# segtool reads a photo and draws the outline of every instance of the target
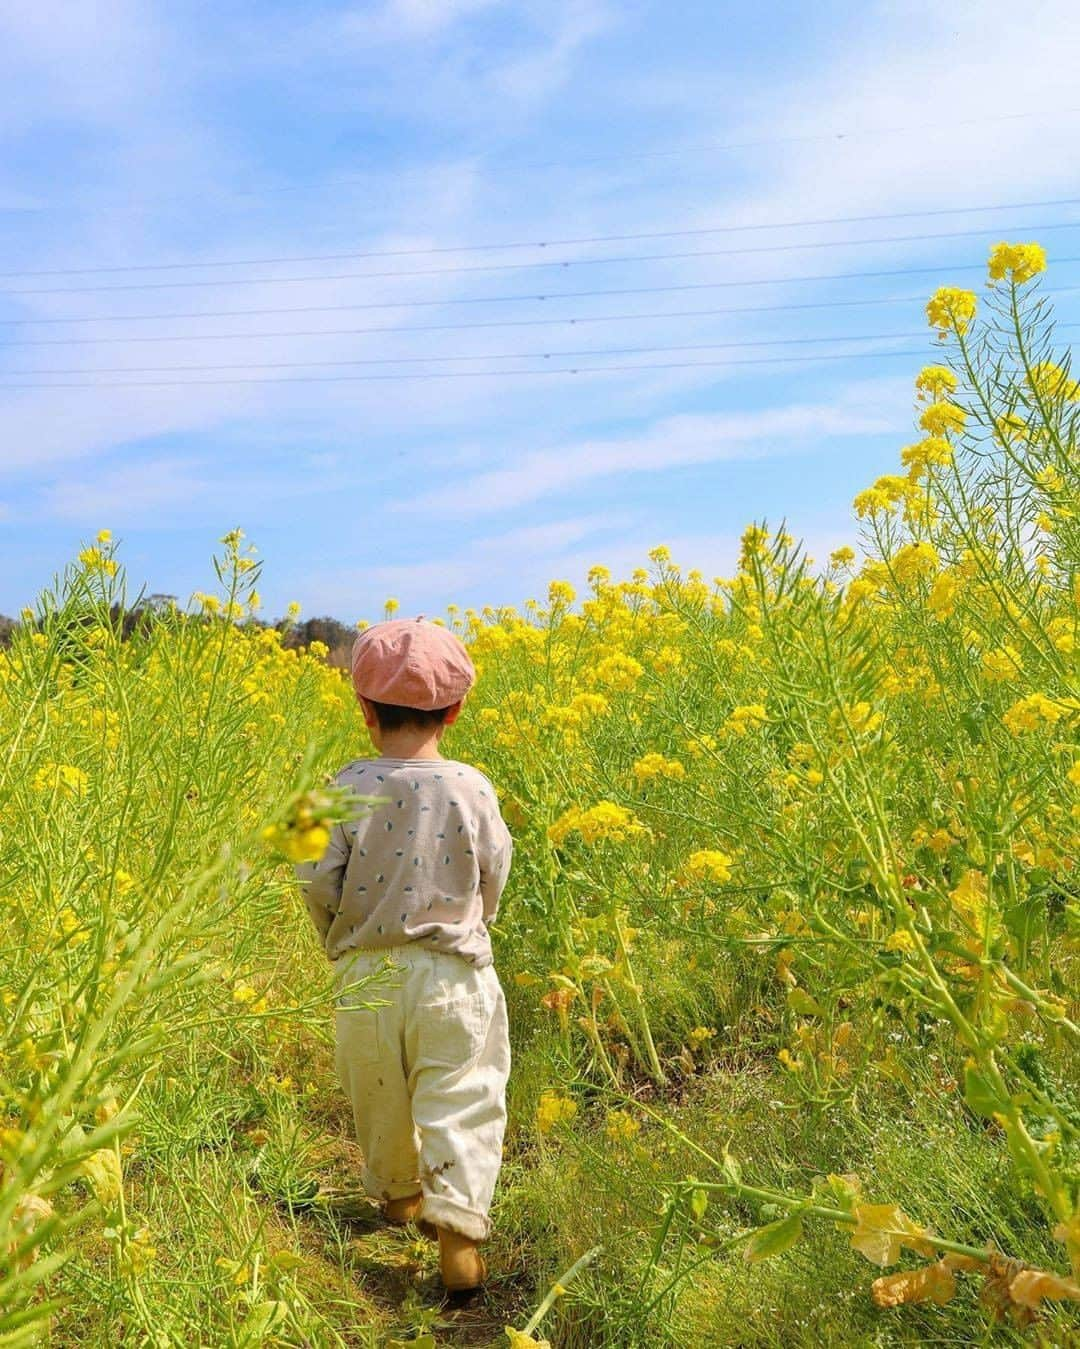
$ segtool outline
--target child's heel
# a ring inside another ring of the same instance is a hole
[[[487,1277],[487,1266],[476,1241],[446,1228],[437,1228],[440,1250],[440,1270],[442,1281],[448,1292],[459,1294],[474,1293],[482,1287]]]

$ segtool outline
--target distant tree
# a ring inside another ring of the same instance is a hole
[[[310,618],[293,625],[286,633],[283,644],[289,647],[308,646],[315,641],[323,642],[329,650],[328,660],[330,664],[344,668],[348,666],[352,644],[356,634],[355,629],[329,616]]]
[[[0,614],[0,647],[6,647],[10,645],[13,633],[17,625],[16,621],[4,615]]]

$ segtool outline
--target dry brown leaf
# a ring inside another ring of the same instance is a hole
[[[1080,1300],[1080,1284],[1071,1279],[1064,1278],[1049,1272],[1036,1269],[1022,1269],[1009,1283],[1009,1296],[1012,1302],[1019,1306],[1037,1309],[1043,1300]]]
[[[895,1205],[856,1204],[852,1210],[856,1223],[851,1239],[852,1246],[871,1262],[883,1267],[896,1262],[899,1258],[903,1247],[923,1256],[933,1256],[937,1252],[928,1229],[919,1227]]]
[[[1002,1320],[1008,1315],[1018,1325],[1027,1325],[1035,1318],[1031,1308],[1013,1301],[1010,1290],[1014,1280],[1025,1268],[1023,1262],[1013,1258],[1008,1258],[996,1253],[991,1253],[987,1263],[983,1287],[980,1293],[980,1300],[997,1320]]]
[[[7,1245],[4,1254],[9,1256],[13,1255],[23,1240],[54,1213],[53,1207],[49,1201],[33,1193],[25,1193],[16,1203],[12,1217],[12,1229],[16,1235]],[[37,1252],[35,1248],[17,1262],[20,1269],[26,1269],[37,1257]]]
[[[889,1308],[901,1305],[931,1301],[938,1305],[945,1305],[956,1293],[956,1281],[950,1268],[942,1261],[915,1269],[882,1276],[875,1280],[871,1287],[871,1294],[874,1304],[880,1308]]]

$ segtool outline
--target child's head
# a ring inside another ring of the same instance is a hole
[[[418,619],[385,621],[366,630],[357,637],[352,650],[352,680],[368,726],[378,747],[385,735],[408,731],[435,736],[456,719],[464,698],[475,679],[475,671],[464,644],[445,627]]]

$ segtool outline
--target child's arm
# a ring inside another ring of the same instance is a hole
[[[482,815],[479,821],[477,855],[480,873],[480,891],[483,904],[483,917],[485,925],[493,923],[497,916],[500,898],[510,871],[513,847],[512,838],[496,806],[491,813]]]
[[[332,827],[329,845],[320,861],[298,864],[296,870],[310,915],[320,939],[324,941],[340,908],[344,875],[350,852],[349,842],[341,824]]]

